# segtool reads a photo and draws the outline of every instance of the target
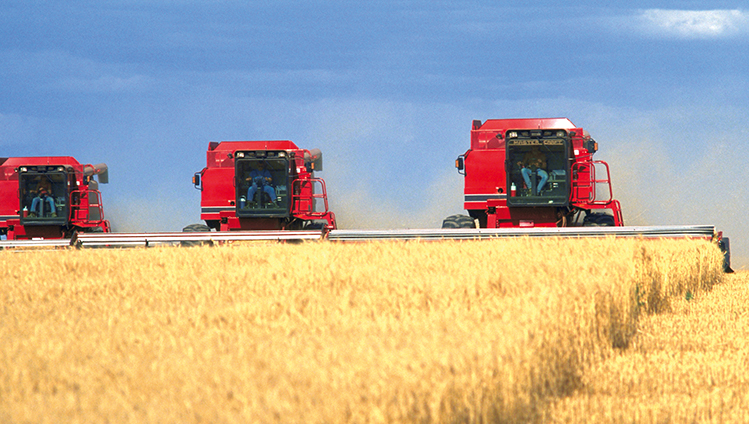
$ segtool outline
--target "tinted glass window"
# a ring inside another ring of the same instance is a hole
[[[537,139],[512,138],[507,140],[508,188],[508,205],[553,205],[566,204],[569,196],[569,157],[567,140],[563,138]]]
[[[288,210],[289,198],[288,175],[288,163],[286,159],[278,158],[268,158],[266,159],[249,159],[237,161],[236,167],[237,183],[237,204],[239,211],[262,213],[263,212],[273,213],[277,211]]]
[[[19,177],[21,200],[21,207],[24,216],[28,219],[53,219],[67,216],[67,203],[66,174],[62,172],[49,172],[45,173],[22,173]]]

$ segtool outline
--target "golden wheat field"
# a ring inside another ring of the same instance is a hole
[[[720,251],[709,243],[697,241],[504,239],[494,241],[265,244],[238,244],[210,247],[32,252],[0,251],[0,423],[106,422],[321,423],[714,422],[741,420],[747,406],[747,333],[749,282],[746,274],[722,275]]]

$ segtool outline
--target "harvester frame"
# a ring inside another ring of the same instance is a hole
[[[335,214],[328,208],[327,189],[324,179],[314,177],[314,171],[322,171],[322,153],[316,149],[311,150],[302,149],[289,140],[267,141],[233,141],[209,142],[206,167],[193,175],[193,185],[201,191],[201,218],[206,224],[195,224],[185,227],[185,232],[206,231],[302,230],[310,229],[328,231],[336,228]]]
[[[75,158],[68,156],[47,156],[43,157],[20,157],[0,158],[0,234],[10,240],[53,239],[69,238],[77,232],[111,232],[110,223],[104,217],[101,193],[98,188],[99,183],[108,183],[108,170],[105,164],[92,165],[79,163]]]
[[[538,119],[494,119],[483,122],[473,120],[469,150],[456,159],[456,168],[465,177],[464,206],[470,216],[456,215],[446,218],[442,228],[518,228],[584,226],[624,226],[620,203],[613,198],[609,168],[606,162],[592,159],[599,144],[585,131],[566,118],[542,118]]]

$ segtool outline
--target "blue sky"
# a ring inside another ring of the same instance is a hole
[[[749,205],[746,120],[749,103],[749,12],[728,1],[633,1],[621,6],[600,6],[601,2],[507,2],[473,1],[268,1],[11,1],[0,4],[0,156],[71,155],[84,162],[109,164],[111,184],[102,187],[107,216],[118,231],[177,230],[199,219],[199,194],[190,184],[191,175],[203,168],[208,141],[259,139],[291,139],[304,148],[322,148],[332,209],[346,228],[438,227],[445,215],[461,212],[462,179],[453,168],[453,159],[467,149],[472,119],[567,116],[600,142],[599,158],[611,163],[615,195],[621,200],[627,224],[713,224],[731,236],[735,262],[749,258],[749,233],[742,222]]]

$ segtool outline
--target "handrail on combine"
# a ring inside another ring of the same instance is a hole
[[[577,202],[577,206],[586,209],[608,209],[612,211],[614,218],[614,225],[619,226],[624,225],[623,217],[620,202],[614,198],[609,167],[605,161],[595,160],[585,160],[585,161],[574,163],[572,167],[573,174],[578,176],[573,182],[573,201]],[[597,175],[596,165],[602,166],[605,171],[605,176],[600,178]],[[599,186],[603,193],[608,193],[605,199],[599,198]],[[585,174],[588,178],[584,178]]]
[[[293,210],[315,217],[324,217],[329,211],[326,187],[325,180],[318,178],[312,178],[303,180],[299,179],[292,182],[292,194],[291,198]],[[315,211],[316,199],[322,199],[324,204],[324,211]],[[315,184],[320,184],[320,193],[315,192]]]
[[[100,190],[73,190],[70,194],[70,218],[75,225],[84,226],[91,226],[88,224],[97,224],[104,223],[108,229],[110,224],[103,218],[103,210],[101,200],[102,196]]]
[[[81,228],[89,228],[93,231],[98,229],[103,232],[107,233],[111,232],[111,226],[109,221],[105,219],[102,204],[102,199],[101,192],[97,190],[88,190],[88,193],[81,191],[79,195],[78,203],[74,204],[71,200],[71,220],[73,224]],[[71,195],[71,199],[75,196],[72,195],[79,193],[75,190]],[[86,207],[82,201],[84,197],[88,206]]]
[[[589,174],[590,178],[586,179],[577,179],[573,181],[573,188],[575,191],[575,197],[590,204],[597,205],[602,205],[610,203],[613,198],[613,190],[611,184],[611,178],[608,163],[599,160],[574,163],[572,167],[573,174]],[[598,200],[598,187],[603,185],[608,192],[608,197],[604,200]],[[604,167],[606,176],[604,178],[598,179],[596,175],[596,165],[600,165]]]

